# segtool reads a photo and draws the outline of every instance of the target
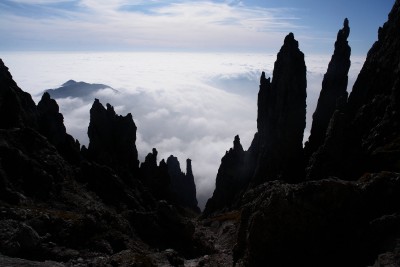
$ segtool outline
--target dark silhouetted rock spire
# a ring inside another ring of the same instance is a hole
[[[95,100],[90,111],[90,122],[88,130],[88,134],[90,141],[88,148],[88,156],[93,160],[99,163],[113,167],[115,169],[135,175],[137,175],[138,169],[138,155],[135,143],[136,139],[136,131],[137,129],[130,113],[125,116],[121,116],[116,114],[113,107],[109,104],[107,104],[105,109],[98,99]]]
[[[270,93],[271,95],[271,85],[270,78],[266,79],[265,74],[265,72],[262,72],[260,80],[260,83],[258,97],[258,104],[257,125],[258,133],[263,136],[264,136],[267,130],[266,127],[266,123],[268,115],[271,113],[272,103],[270,103],[272,99]]]
[[[191,160],[187,158],[187,164],[186,168],[187,172],[186,174],[181,171],[180,164],[177,158],[172,155],[167,159],[168,172],[171,180],[170,188],[172,196],[171,196],[173,201],[180,205],[191,209],[197,212],[201,212],[197,205],[198,204],[196,196],[196,188],[192,171]]]
[[[45,92],[42,97],[38,104],[37,108],[39,115],[38,123],[40,133],[42,134],[59,150],[60,154],[70,162],[75,163],[79,162],[80,158],[79,152],[80,148],[79,142],[74,140],[73,137],[66,133],[66,129],[64,125],[64,120],[63,116],[59,111],[59,107],[56,101],[50,97],[49,93]]]
[[[158,152],[154,147],[151,152],[145,157],[145,161],[140,165],[140,178],[144,184],[152,193],[155,198],[159,200],[170,200],[170,179],[167,166],[163,159],[160,163],[158,167],[157,162],[157,158]]]
[[[187,159],[186,162],[186,170],[185,181],[187,185],[186,187],[187,201],[187,206],[196,211],[200,211],[198,207],[198,203],[196,195],[196,187],[194,179],[194,177],[192,169],[191,159]]]
[[[234,203],[235,197],[244,189],[247,184],[247,181],[243,171],[245,167],[245,153],[241,144],[240,143],[240,139],[238,135],[236,135],[233,144],[233,148],[226,152],[225,156],[221,160],[221,164],[218,170],[216,181],[216,187],[212,197],[207,201],[205,209],[203,212],[205,215],[209,215],[217,211],[229,210]]]
[[[208,216],[216,212],[226,211],[236,207],[243,192],[247,189],[265,181],[278,179],[290,182],[296,182],[304,179],[304,159],[302,143],[305,125],[306,103],[306,68],[304,60],[304,54],[298,49],[298,42],[294,39],[294,35],[291,33],[286,36],[283,46],[278,54],[273,73],[273,79],[267,79],[264,72],[261,73],[258,101],[257,127],[258,131],[255,135],[251,145],[248,151],[244,151],[238,135],[234,138],[233,146],[222,159],[216,179],[216,187],[212,197],[208,200],[203,214]]]
[[[290,33],[285,37],[284,44],[277,56],[277,59],[274,65],[273,78],[271,83],[265,77],[264,72],[261,76],[260,83],[260,89],[258,103],[258,112],[257,125],[259,133],[258,138],[258,146],[260,150],[256,171],[252,183],[257,184],[264,181],[279,179],[291,182],[302,180],[304,175],[303,158],[303,147],[302,143],[306,119],[306,68],[304,60],[304,54],[299,50],[298,43],[294,38],[293,33]]]
[[[370,172],[385,171],[391,171],[400,172],[400,123],[400,67],[400,34],[399,30],[400,20],[400,1],[396,1],[390,14],[389,19],[378,32],[378,40],[369,51],[365,62],[358,76],[344,109],[335,111],[329,126],[323,146],[310,158],[308,172],[308,179],[320,179],[332,176],[350,180],[357,179],[363,174]],[[346,31],[340,35],[347,36]]]
[[[313,120],[309,139],[305,146],[305,152],[306,160],[323,144],[328,126],[330,120],[338,104],[346,102],[348,93],[347,95],[348,74],[351,62],[350,59],[351,49],[347,41],[350,31],[348,18],[345,18],[343,29],[339,30],[335,44],[335,49],[322,83],[322,87],[316,109],[313,115]]]

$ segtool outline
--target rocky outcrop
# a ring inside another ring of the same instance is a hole
[[[304,58],[292,33],[287,36],[276,61],[272,81],[261,74],[257,124],[258,130],[248,151],[244,151],[238,136],[222,160],[217,179],[217,187],[206,209],[210,216],[202,221],[181,216],[190,212],[182,206],[196,210],[197,202],[191,161],[187,159],[186,174],[182,172],[177,158],[172,156],[157,165],[157,149],[152,150],[139,170],[135,145],[136,127],[130,114],[125,117],[117,115],[110,104],[105,109],[97,99],[93,104],[89,129],[90,144],[79,164],[74,165],[64,159],[56,147],[66,132],[56,103],[46,94],[37,108],[33,105],[30,96],[17,87],[4,64],[0,65],[0,265],[36,264],[40,261],[63,266],[166,266],[171,265],[228,266],[234,262],[238,266],[358,266],[399,265],[400,215],[400,101],[400,35],[397,28],[400,23],[400,2],[397,0],[387,22],[379,32],[379,39],[370,51],[348,101],[338,96],[327,128],[323,142],[311,156],[307,170],[309,181],[303,181],[304,172],[302,143],[305,120],[305,71]],[[339,44],[348,36],[346,26],[339,33],[335,54],[340,54]],[[165,180],[159,178],[167,173],[170,178],[167,200],[163,199]],[[326,89],[337,62],[333,57],[326,76]],[[325,98],[325,93],[321,93],[321,106]]]
[[[192,160],[190,159],[186,159],[186,173],[185,177],[186,183],[185,197],[183,197],[187,200],[186,205],[199,213],[200,213],[200,208],[199,210],[198,203],[196,193],[196,188],[195,181],[192,168]]]
[[[41,135],[31,128],[23,128],[19,129],[0,130],[0,140],[2,140],[0,147],[0,191],[4,192],[0,195],[0,199],[13,203],[18,203],[25,199],[27,196],[45,200],[59,192],[60,186],[64,178],[71,175],[62,157],[58,154],[56,149]]]
[[[31,128],[0,130],[0,254],[15,257],[37,261],[51,260],[58,262],[69,262],[69,266],[77,264],[79,259],[81,265],[107,265],[96,263],[96,258],[102,258],[106,263],[111,255],[116,254],[124,250],[130,251],[131,258],[139,258],[138,253],[142,254],[147,247],[133,231],[129,215],[132,209],[149,213],[152,209],[148,207],[152,202],[148,199],[144,199],[146,193],[138,187],[127,187],[117,175],[104,166],[96,168],[90,165],[79,168],[70,164],[61,157],[58,151],[47,139]],[[79,174],[83,174],[85,181],[80,182]],[[120,209],[124,212],[115,212]]]
[[[145,160],[140,167],[140,178],[145,186],[150,190],[155,198],[159,200],[170,200],[171,196],[170,187],[170,178],[167,165],[163,158],[158,166],[157,162],[157,158],[158,152],[154,147],[151,154],[150,152],[146,157]]]
[[[248,151],[243,150],[238,136],[235,137],[233,149],[228,150],[222,159],[216,180],[216,187],[212,196],[207,203],[203,215],[208,216],[216,211],[221,212],[237,208],[237,204],[241,196],[248,186],[252,187],[269,180],[282,180],[290,182],[296,182],[304,179],[303,137],[305,125],[306,101],[306,68],[304,60],[304,54],[299,50],[298,43],[291,32],[286,38],[275,63],[272,83],[270,78],[267,79],[264,72],[262,72],[258,97],[257,132]]]
[[[367,266],[385,264],[398,265],[398,239],[400,235],[399,203],[400,187],[399,163],[400,159],[400,127],[399,123],[400,99],[400,64],[400,35],[397,28],[400,23],[400,2],[396,1],[387,22],[379,31],[379,39],[369,52],[366,61],[347,101],[344,84],[347,74],[349,61],[342,64],[342,96],[338,95],[322,144],[311,157],[307,173],[309,179],[318,181],[312,181],[290,184],[280,181],[266,182],[247,191],[241,199],[242,211],[237,245],[234,250],[234,260],[240,266],[258,266],[262,265],[275,266]],[[338,40],[347,36],[346,29],[338,33]],[[320,99],[322,104],[325,94],[323,89]],[[313,126],[320,124],[319,118]],[[328,72],[332,66],[332,59]]]
[[[186,174],[181,171],[180,164],[177,158],[171,155],[167,160],[161,160],[159,165],[157,165],[157,150],[153,148],[152,152],[147,155],[144,162],[140,165],[141,180],[143,183],[152,193],[158,200],[162,200],[177,204],[177,205],[188,208],[198,213],[200,213],[196,196],[196,188],[190,159],[187,159],[186,164]]]
[[[245,152],[240,142],[240,136],[236,135],[233,144],[233,148],[226,152],[225,156],[221,160],[221,164],[218,170],[215,189],[212,197],[207,202],[203,214],[207,216],[217,211],[222,212],[231,208],[235,201],[246,186],[247,181],[244,176],[245,160]]]
[[[384,170],[400,172],[400,124],[400,92],[399,88],[400,80],[399,69],[400,53],[400,35],[397,29],[400,22],[400,4],[397,0],[387,21],[379,31],[379,38],[368,53],[367,58],[350,94],[347,105],[337,110],[330,123],[328,133],[323,145],[311,159],[308,170],[308,179],[320,179],[324,177],[335,176],[349,180],[354,180],[364,173]]]
[[[28,127],[37,128],[37,115],[36,106],[34,102],[29,94],[21,90],[13,79],[8,69],[0,58],[0,128],[4,129],[13,128],[24,127]]]
[[[350,59],[351,49],[347,41],[350,31],[348,18],[346,18],[342,29],[338,32],[335,44],[335,49],[330,62],[326,73],[322,82],[322,87],[315,112],[314,111],[310,137],[304,146],[306,162],[314,152],[323,144],[328,126],[334,112],[341,103],[346,101],[348,95],[346,90],[348,81],[348,72],[351,64]]]
[[[136,141],[136,131],[137,129],[130,113],[125,116],[117,115],[111,105],[107,104],[105,109],[98,99],[95,100],[90,111],[90,122],[88,130],[88,134],[90,142],[88,147],[87,154],[90,159],[100,164],[108,166],[123,174],[123,176],[132,178],[138,176],[139,168],[138,154],[135,143]]]
[[[108,266],[112,265],[155,266],[164,265],[169,262],[181,262],[183,257],[196,257],[212,252],[212,247],[195,236],[194,225],[187,217],[188,213],[166,201],[157,201],[154,187],[143,185],[137,167],[137,154],[135,144],[136,128],[131,115],[124,117],[116,115],[112,107],[108,104],[106,109],[96,100],[91,111],[91,124],[89,128],[90,145],[88,149],[83,149],[85,155],[72,165],[62,153],[62,145],[68,138],[57,103],[45,93],[38,106],[32,106],[31,96],[18,88],[7,71],[8,76],[2,76],[0,92],[2,109],[7,106],[4,101],[10,100],[14,109],[7,110],[9,117],[1,117],[0,125],[5,128],[0,129],[0,264],[13,265],[30,264],[34,266],[42,266],[45,260],[53,266]],[[157,153],[155,149],[145,160],[149,170],[156,166],[162,173],[167,174],[167,165],[164,160],[157,166]],[[187,174],[193,186],[194,184],[190,161],[188,161]],[[3,67],[1,75],[8,68]],[[158,252],[168,249],[168,253]]]
[[[276,180],[276,179],[294,182],[302,180],[304,175],[303,158],[303,147],[302,143],[305,125],[306,103],[306,68],[304,60],[304,55],[299,49],[298,42],[294,39],[294,35],[291,33],[285,37],[284,44],[278,54],[274,67],[272,82],[265,78],[264,72],[261,77],[258,105],[258,111],[257,126],[259,135],[258,144],[260,151],[258,158],[257,165],[252,182],[252,184],[258,184],[268,180]]]
[[[345,166],[346,176],[350,178],[358,176],[367,171],[387,170],[400,171],[400,56],[400,34],[398,30],[400,23],[400,2],[396,1],[387,21],[379,31],[378,40],[368,53],[366,61],[354,85],[352,92],[349,97],[347,121],[349,124],[345,146],[347,155]]]
[[[173,201],[182,206],[187,207],[199,213],[201,212],[197,205],[198,204],[196,196],[196,187],[194,181],[194,177],[192,172],[191,161],[190,159],[187,159],[187,165],[186,170],[187,170],[186,174],[181,171],[180,164],[177,158],[172,155],[167,159],[167,165],[168,171],[170,178],[170,189],[172,196]]]
[[[368,266],[373,264],[376,256],[395,244],[400,228],[400,221],[398,216],[400,196],[400,176],[396,173],[383,173],[365,175],[358,182],[349,182],[331,179],[293,184],[287,184],[280,181],[268,182],[246,192],[243,198],[244,208],[242,212],[237,244],[234,251],[234,260],[242,266]]]
[[[64,124],[63,119],[64,121],[63,115],[59,111],[59,107],[57,103],[54,99],[51,99],[49,93],[44,93],[42,97],[37,106],[38,114],[38,124],[40,133],[46,137],[58,150],[63,157],[72,163],[78,163],[80,159],[80,145],[78,140],[74,140],[72,136],[67,133]]]

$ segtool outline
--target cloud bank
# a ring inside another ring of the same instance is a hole
[[[93,83],[102,83],[117,89],[118,93],[107,88],[96,93],[88,100],[77,98],[66,98],[57,100],[64,117],[67,131],[84,144],[88,144],[87,129],[89,122],[89,111],[94,99],[98,97],[103,104],[111,103],[119,114],[131,113],[138,128],[137,141],[139,155],[141,162],[154,146],[159,152],[159,160],[172,154],[178,157],[182,165],[186,158],[191,158],[199,202],[202,207],[213,192],[217,171],[222,157],[231,146],[235,135],[239,133],[244,149],[248,148],[256,130],[258,85],[261,72],[265,71],[271,77],[276,54],[188,53],[7,53],[1,56],[20,87],[33,95],[36,102],[40,99],[43,90],[57,87],[71,79]],[[307,87],[307,126],[304,139],[308,138],[311,121],[321,87],[322,79],[331,56],[306,56],[308,89]],[[365,58],[353,57],[349,78],[349,88],[351,88]]]

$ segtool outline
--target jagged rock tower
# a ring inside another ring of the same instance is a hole
[[[113,107],[108,103],[106,108],[100,103],[98,99],[95,100],[90,111],[90,122],[88,130],[88,134],[90,141],[88,148],[87,154],[89,158],[101,164],[110,166],[117,170],[126,174],[131,174],[138,177],[139,167],[138,154],[135,143],[136,141],[136,131],[137,129],[130,113],[125,116],[121,116],[116,114]]]
[[[260,82],[260,90],[258,98],[258,111],[257,126],[259,135],[258,144],[260,151],[258,158],[257,165],[252,182],[252,184],[258,184],[267,180],[284,180],[290,182],[294,182],[302,180],[304,175],[303,158],[303,137],[306,121],[306,68],[304,60],[304,55],[299,49],[298,43],[294,38],[293,33],[289,33],[285,38],[283,46],[278,54],[274,67],[272,83],[262,74]]]
[[[186,164],[186,174],[181,171],[180,164],[177,157],[172,155],[168,157],[167,162],[168,173],[169,173],[171,183],[170,184],[171,197],[174,202],[180,205],[191,209],[196,212],[200,213],[196,196],[196,188],[190,159],[187,159]]]
[[[328,126],[331,118],[335,110],[341,105],[346,102],[348,94],[346,90],[348,82],[348,74],[351,62],[350,59],[351,49],[347,41],[350,31],[348,18],[346,18],[342,29],[338,32],[335,44],[335,49],[322,83],[322,87],[315,112],[314,111],[310,137],[308,141],[305,145],[305,157],[307,161],[314,152],[323,144]]]

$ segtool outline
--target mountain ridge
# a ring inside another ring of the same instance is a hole
[[[89,146],[79,148],[79,143],[67,134],[57,103],[48,93],[44,94],[39,104],[35,105],[30,95],[19,89],[4,63],[0,61],[0,262],[20,264],[22,259],[32,266],[48,260],[62,266],[352,266],[399,266],[400,214],[400,53],[400,1],[396,0],[387,22],[379,30],[379,38],[370,51],[349,97],[343,85],[347,82],[349,47],[347,41],[350,30],[347,18],[338,34],[334,52],[322,85],[320,101],[325,104],[327,91],[339,92],[330,102],[317,110],[329,116],[320,123],[323,141],[312,142],[315,148],[303,150],[302,143],[305,125],[306,71],[304,56],[292,32],[287,35],[275,61],[272,79],[261,73],[258,100],[257,132],[248,150],[244,150],[238,135],[234,137],[233,146],[222,159],[216,180],[216,190],[199,218],[191,160],[186,161],[186,173],[182,172],[178,159],[173,156],[157,164],[158,151],[154,148],[140,165],[138,160],[136,145],[136,126],[132,114],[118,115],[110,104],[103,105],[98,99],[94,100],[90,113]]]

